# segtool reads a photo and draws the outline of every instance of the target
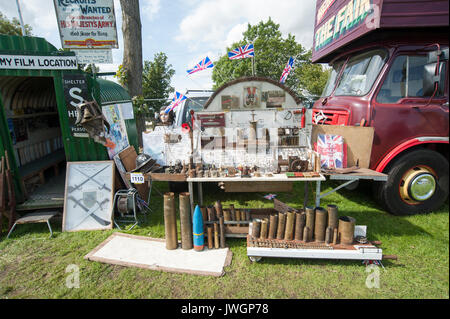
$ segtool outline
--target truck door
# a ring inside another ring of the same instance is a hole
[[[430,100],[431,96],[423,96],[423,78],[424,66],[427,62],[427,55],[416,55],[400,54],[395,58],[376,95],[373,105],[372,125],[376,128],[371,162],[372,166],[379,162],[388,152],[401,143],[416,137],[431,136],[448,136],[448,110],[446,94],[446,82],[447,66],[445,62],[441,63],[441,78],[440,86],[434,98]]]

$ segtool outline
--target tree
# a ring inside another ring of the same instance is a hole
[[[122,11],[122,29],[124,42],[123,69],[124,76],[122,77],[131,97],[142,95],[142,72],[143,68],[142,63],[142,51],[141,24],[139,6],[139,0],[120,0]]]
[[[0,12],[0,34],[9,35],[13,35],[22,36],[22,29],[20,23],[20,21],[16,18],[15,17],[10,20],[4,15]],[[30,25],[26,24],[24,26],[26,35],[31,35],[32,28]]]
[[[248,28],[243,34],[243,39],[235,43],[226,49],[227,52],[233,49],[249,43],[253,43],[255,52],[255,62],[256,76],[268,77],[274,80],[279,81],[283,70],[290,57],[296,57],[295,68],[288,77],[285,85],[294,90],[301,98],[306,99],[308,95],[320,95],[328,77],[328,72],[323,70],[321,65],[315,65],[311,63],[311,51],[306,51],[301,44],[297,43],[294,36],[289,33],[287,38],[283,38],[279,28],[279,24],[274,23],[270,17],[266,23],[262,21],[258,24],[254,26],[248,24]],[[214,82],[214,89],[218,88],[227,82],[245,76],[252,76],[252,62],[250,58],[239,60],[229,60],[228,55],[226,54],[216,62],[213,71],[212,78]]]

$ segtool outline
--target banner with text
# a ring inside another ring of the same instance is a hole
[[[90,95],[88,90],[87,81],[85,76],[81,74],[65,74],[63,77],[63,85],[67,111],[68,111],[69,126],[72,136],[77,137],[89,137],[89,135],[85,129],[80,125],[75,124],[77,117],[78,112],[76,106],[80,104],[85,100],[89,101],[91,100]]]
[[[61,40],[62,48],[77,49],[103,49],[118,48],[117,33],[113,0],[81,0],[77,1],[71,0],[54,0],[54,3]]]

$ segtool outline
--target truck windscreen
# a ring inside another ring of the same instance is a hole
[[[321,97],[326,97],[330,96],[334,89],[340,72],[342,67],[344,63],[344,61],[340,61],[338,62],[337,62],[332,65],[331,72],[323,91]]]
[[[374,50],[357,55],[349,59],[345,66],[335,91],[334,95],[339,96],[339,95],[352,96],[362,96],[368,93],[382,68],[385,62],[387,54],[385,50]]]

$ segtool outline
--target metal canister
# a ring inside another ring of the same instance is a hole
[[[218,202],[217,200],[214,206],[216,211],[216,214],[217,218],[221,218],[219,217],[223,216],[222,204],[221,203],[219,199]]]
[[[309,227],[305,225],[303,235],[303,240],[306,242],[310,242],[311,240],[311,232]]]
[[[306,215],[303,211],[302,213],[296,213],[295,232],[295,240],[299,240],[299,241],[303,240],[303,233],[306,221]]]
[[[278,223],[277,232],[277,236],[276,238],[281,240],[284,239],[285,228],[286,218],[286,214],[281,212],[278,215]]]
[[[325,236],[325,242],[326,244],[330,244],[332,241],[333,233],[333,229],[331,227],[327,227],[326,229]]]
[[[333,229],[338,227],[338,207],[335,205],[327,205],[328,217],[328,222],[327,227],[331,227]]]
[[[252,234],[251,234],[253,238],[259,238],[260,236],[261,224],[261,220],[254,220],[252,223]]]
[[[327,223],[327,211],[321,207],[317,207],[315,210],[315,220],[314,233],[314,237],[315,241],[320,242],[324,242],[325,240],[325,234]]]
[[[219,226],[217,222],[215,223],[214,224],[214,246],[217,250],[219,247]]]
[[[274,214],[270,216],[269,228],[268,239],[275,239],[277,234],[278,218],[278,216]]]
[[[186,192],[179,194],[180,219],[181,235],[181,243],[182,249],[188,250],[193,248],[193,239],[192,224],[192,220],[190,212],[190,194]]]
[[[306,227],[308,227],[310,231],[314,229],[315,221],[315,216],[314,207],[309,206],[305,208],[306,216]]]
[[[333,243],[335,246],[338,242],[338,229],[336,228],[334,228],[333,233]]]
[[[295,213],[291,211],[286,213],[286,225],[285,229],[284,240],[292,240],[293,238],[294,225],[295,217]]]
[[[177,249],[178,245],[177,232],[177,220],[176,215],[175,204],[174,193],[170,192],[164,194],[164,217],[165,231],[166,249],[170,250]]]
[[[263,219],[261,222],[261,226],[260,239],[267,239],[268,227],[268,221],[267,219]]]
[[[208,249],[212,249],[214,245],[213,246],[214,241],[213,234],[213,227],[211,226],[207,226],[208,243]]]
[[[348,216],[343,216],[339,218],[338,229],[338,234],[340,243],[346,245],[350,245],[353,243],[354,235],[355,224],[356,220],[352,217]]]
[[[220,246],[221,248],[225,248],[225,231],[224,222],[224,218],[225,217],[221,216],[219,218],[219,228],[220,242]]]
[[[215,208],[213,206],[209,206],[207,207],[208,215],[208,220],[211,221],[215,221],[216,219]]]

